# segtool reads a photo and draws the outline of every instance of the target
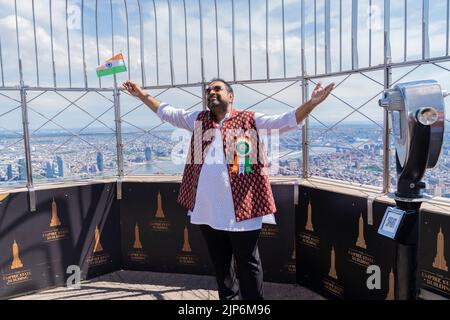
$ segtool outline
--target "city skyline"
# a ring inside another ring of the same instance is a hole
[[[309,173],[316,176],[365,185],[382,186],[383,143],[381,130],[369,130],[363,126],[343,126],[338,130],[331,132],[311,129],[309,136]],[[49,147],[58,145],[67,140],[65,136],[56,135],[39,136],[32,144],[32,169],[35,182],[91,178],[117,175],[117,153],[114,134],[86,134],[87,142],[73,140],[63,146],[58,151],[51,153]],[[184,167],[184,160],[187,152],[186,145],[181,153],[174,154],[177,135],[172,135],[176,130],[156,131],[151,134],[140,138],[138,133],[124,133],[124,171],[126,175],[166,174],[173,175],[181,175]],[[278,167],[271,166],[278,161],[272,157],[270,145],[267,149],[271,169],[277,176],[302,176],[301,145],[301,132],[297,130],[280,137]],[[0,136],[0,173],[0,186],[26,181],[26,169],[23,148],[9,149],[8,153],[3,146],[13,139]],[[450,181],[444,178],[450,164],[450,134],[446,133],[446,139],[440,159],[440,166],[427,172],[423,180],[427,183],[426,193],[437,196],[450,197]],[[391,160],[391,187],[395,187],[396,180],[394,150],[392,145]],[[184,130],[187,134],[186,138],[190,138],[190,132]],[[52,177],[48,177],[48,172]]]

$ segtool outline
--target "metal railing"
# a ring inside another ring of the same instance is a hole
[[[306,178],[321,173],[314,168],[332,162],[319,154],[311,139],[318,140],[331,132],[339,136],[339,126],[356,115],[363,117],[375,126],[383,145],[377,172],[381,169],[382,183],[374,182],[386,193],[392,185],[390,130],[386,110],[379,120],[366,115],[365,108],[373,106],[380,92],[401,80],[425,76],[420,71],[423,65],[431,66],[440,72],[449,72],[449,0],[428,1],[352,0],[299,0],[295,1],[241,0],[218,1],[182,0],[82,0],[74,1],[36,0],[28,1],[6,0],[1,2],[0,55],[0,94],[9,101],[17,101],[22,112],[22,131],[15,144],[23,141],[23,157],[26,167],[26,184],[32,191],[37,176],[33,164],[32,142],[36,129],[29,126],[29,116],[40,112],[33,104],[50,93],[86,115],[76,98],[67,98],[68,93],[102,97],[114,113],[111,124],[102,123],[100,114],[90,114],[90,120],[110,131],[115,136],[114,172],[120,178],[128,174],[137,174],[139,166],[129,166],[134,160],[129,155],[135,145],[142,151],[152,138],[169,147],[174,142],[167,139],[167,132],[157,132],[166,124],[138,125],[139,119],[131,116],[140,112],[151,113],[145,107],[130,99],[114,85],[131,77],[156,95],[173,99],[181,104],[180,96],[187,98],[186,108],[203,108],[204,86],[212,77],[221,77],[231,82],[235,88],[245,88],[256,101],[252,103],[243,98],[239,106],[258,111],[262,102],[272,101],[290,109],[298,105],[279,96],[295,85],[303,102],[307,100],[311,86],[321,80],[327,81],[335,80],[341,86],[353,79],[364,79],[378,87],[360,104],[337,88],[329,100],[350,110],[333,123],[328,123],[321,113],[313,113],[303,126],[301,140],[292,141],[294,147],[281,157],[301,152],[298,161],[300,168],[292,173]],[[124,53],[128,68],[128,72],[109,79],[96,79],[94,67],[120,50]],[[83,126],[74,131],[59,122],[60,130],[90,146],[94,152],[101,152],[99,146],[83,140]],[[359,145],[340,140],[341,145],[367,158]],[[258,85],[285,84],[278,92],[267,94],[267,88],[258,89]],[[439,31],[441,49],[430,39],[431,29]],[[441,170],[448,171],[448,155],[444,154],[445,159],[439,165]],[[19,108],[15,107],[0,111],[0,119]],[[41,111],[41,116],[51,123],[55,120]],[[20,98],[9,99],[10,93],[19,94]],[[26,95],[31,92],[39,94],[31,99]],[[402,74],[393,78],[392,74],[406,69]],[[442,15],[437,19],[430,19],[431,15]],[[415,47],[419,38],[420,48]]]

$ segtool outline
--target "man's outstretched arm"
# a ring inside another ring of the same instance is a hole
[[[326,99],[334,87],[334,82],[324,88],[322,88],[319,82],[311,95],[311,99],[296,109],[277,115],[266,115],[259,113],[255,113],[256,129],[279,129],[279,134],[283,134],[294,129],[300,125],[308,116],[316,106]]]
[[[161,120],[169,123],[176,127],[185,129],[190,131],[194,131],[195,121],[200,111],[190,111],[182,109],[175,108],[168,104],[160,101],[148,94],[138,85],[132,81],[129,80],[123,83],[123,87],[133,96],[137,97],[153,111],[154,111]]]
[[[296,117],[297,124],[301,123],[305,119],[306,119],[311,112],[312,112],[315,107],[325,100],[334,88],[334,83],[329,84],[324,88],[322,88],[320,81],[316,86],[311,95],[311,99],[298,108],[295,113]]]

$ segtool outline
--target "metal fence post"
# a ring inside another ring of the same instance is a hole
[[[117,199],[122,199],[122,181],[124,174],[123,148],[121,127],[121,123],[120,100],[120,92],[117,86],[117,82],[116,75],[114,75],[114,99],[115,121],[116,137],[117,159],[118,176],[117,183]]]
[[[307,117],[304,121],[304,123],[302,127],[302,154],[303,164],[302,177],[305,179],[309,178],[308,177],[308,173],[309,165],[308,161],[309,155],[309,117]],[[305,103],[308,99],[308,79],[304,78],[303,77],[302,84],[302,102]]]
[[[26,94],[26,88],[24,84],[23,78],[22,65],[22,61],[23,60],[19,59],[20,85],[21,108],[22,114],[23,135],[25,156],[26,169],[27,177],[27,185],[29,196],[29,201],[30,211],[32,212],[36,211],[36,199],[35,192],[33,184],[33,180],[31,158],[30,140],[29,133],[29,127],[28,114]]]
[[[302,0],[301,3],[301,53],[302,91],[302,103],[305,103],[307,101],[308,93],[308,81],[306,78],[306,66],[305,43],[305,4],[304,0]],[[308,177],[308,124],[308,118],[306,118],[302,127],[302,174],[302,178],[307,179]]]
[[[391,62],[390,37],[390,0],[385,0],[384,3],[384,71],[384,89],[388,89],[391,84],[392,73],[390,64]],[[384,114],[383,116],[384,122],[383,145],[384,143],[383,160],[383,192],[385,193],[389,192],[390,184],[390,140],[389,133],[390,135],[389,122],[389,114],[386,108],[384,108]]]

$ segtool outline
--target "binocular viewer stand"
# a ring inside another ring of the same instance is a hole
[[[392,89],[386,90],[378,104],[390,111],[396,150],[397,192],[388,195],[396,201],[396,207],[388,207],[377,232],[396,241],[396,256],[394,264],[394,273],[396,274],[395,299],[404,300],[417,299],[418,295],[417,283],[419,230],[419,213],[421,205],[428,197],[423,195],[422,191],[426,186],[422,179],[427,168],[433,168],[437,163],[442,149],[445,119],[445,109],[444,98],[447,94],[436,81],[426,80],[399,84]]]

